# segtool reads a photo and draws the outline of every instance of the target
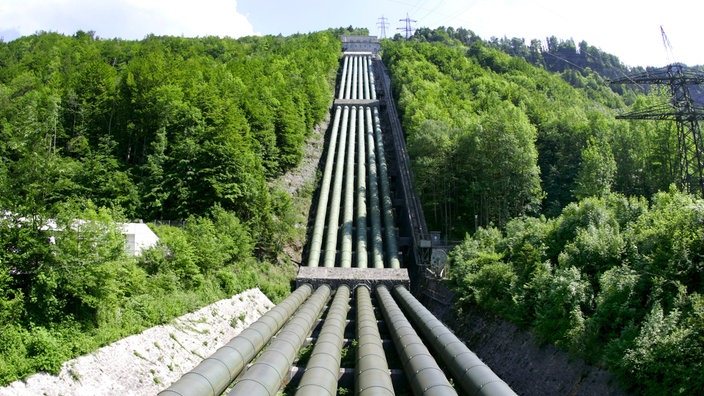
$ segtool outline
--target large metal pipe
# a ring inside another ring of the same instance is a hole
[[[324,171],[317,208],[313,232],[311,238],[308,261],[308,267],[318,267],[320,259],[325,224],[325,220],[327,213],[330,186],[334,164],[334,158],[339,132],[341,107],[337,106],[335,112],[333,126],[330,139]]]
[[[428,396],[441,395],[458,395],[408,320],[393,299],[385,285],[379,285],[376,289],[377,297],[381,310],[402,364],[407,379],[414,395],[424,395]]]
[[[343,172],[345,165],[345,155],[347,131],[348,127],[349,107],[345,106],[343,112],[341,131],[339,139],[340,139],[336,156],[335,172],[333,186],[332,197],[329,204],[330,208],[330,215],[328,219],[328,224],[325,249],[324,264],[325,267],[334,267],[337,253],[338,232],[341,196],[343,177]]]
[[[370,88],[369,90],[370,82],[370,78],[369,67],[368,58],[369,57],[366,56],[362,57],[363,68],[364,80],[364,99],[370,99]]]
[[[366,268],[368,259],[367,246],[367,219],[366,196],[366,161],[364,124],[364,110],[360,105],[358,117],[358,132],[357,183],[357,242],[356,267],[361,268]]]
[[[345,87],[345,91],[343,99],[349,99],[352,97],[350,96],[352,84],[353,66],[353,60],[351,56],[348,55],[344,57],[349,58],[350,62],[347,72],[348,77],[347,78],[347,82]]]
[[[342,73],[341,76],[341,82],[338,94],[338,99],[343,99],[344,97],[345,86],[347,81],[347,73],[349,57],[348,56],[344,56]]]
[[[235,383],[228,395],[233,396],[275,396],[281,387],[298,353],[329,298],[331,293],[330,287],[324,283],[316,291],[283,328],[256,361]]]
[[[383,253],[383,242],[381,232],[381,227],[378,186],[375,147],[372,122],[371,109],[366,106],[367,124],[366,132],[367,140],[367,155],[369,195],[369,202],[371,217],[372,260],[374,268],[384,268]]]
[[[296,392],[296,396],[315,396],[326,395],[333,396],[337,394],[338,382],[347,316],[349,310],[350,288],[345,285],[341,285],[337,289],[324,323]]]
[[[341,247],[340,266],[344,268],[350,268],[352,265],[353,225],[354,207],[354,174],[355,168],[354,166],[355,158],[354,154],[355,150],[356,128],[357,124],[356,120],[357,116],[356,108],[352,107],[350,122],[350,129],[348,137],[345,172],[345,193],[342,230],[342,240]]]
[[[373,100],[377,100],[375,84],[375,79],[372,64],[373,66],[373,62],[370,56],[369,59],[369,69],[371,92],[371,99]]]
[[[408,315],[424,337],[431,345],[432,349],[437,353],[442,361],[465,392],[469,395],[498,396],[516,396],[515,392],[483,362],[443,324],[414,297],[405,287],[398,285],[393,290],[396,299],[403,310]]]
[[[374,107],[374,122],[375,130],[374,134],[377,152],[377,158],[381,190],[382,210],[384,221],[387,261],[391,268],[400,268],[400,263],[398,257],[398,252],[396,232],[393,217],[393,209],[390,192],[390,182],[388,176],[388,172],[380,123],[378,109]]]
[[[220,395],[239,374],[246,365],[284,324],[305,300],[311,295],[312,287],[305,283],[280,303],[235,337],[188,373],[184,374],[181,378],[158,395],[165,396],[203,396]]]
[[[359,68],[358,66],[358,99],[366,99],[364,96],[364,84],[365,80],[364,76],[363,57],[361,56],[357,56]]]
[[[395,395],[387,361],[380,335],[376,318],[372,304],[369,288],[359,285],[356,290],[357,306],[357,337],[358,345],[356,363],[355,388],[359,396]]]
[[[358,79],[358,57],[353,55],[352,59],[353,63],[352,74],[352,78],[351,95],[350,99],[355,100],[357,100],[357,85],[359,84]]]

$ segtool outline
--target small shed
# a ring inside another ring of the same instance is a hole
[[[141,256],[142,250],[150,248],[156,245],[159,240],[158,236],[144,223],[126,223],[122,225],[122,233],[126,238],[125,249],[128,255]]]

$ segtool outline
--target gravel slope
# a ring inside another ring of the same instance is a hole
[[[17,381],[4,388],[0,388],[0,396],[25,395],[155,395],[187,372],[274,306],[272,302],[258,289],[251,289],[173,320],[168,324],[154,327],[116,342],[90,354],[66,362],[58,376],[41,373],[30,376],[24,381]]]

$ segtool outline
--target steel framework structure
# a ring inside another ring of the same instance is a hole
[[[677,131],[678,153],[678,181],[679,187],[688,192],[699,191],[704,197],[704,148],[699,121],[704,120],[704,107],[695,103],[690,93],[689,86],[704,84],[704,73],[692,69],[681,63],[673,63],[664,67],[638,74],[630,75],[623,78],[611,81],[611,84],[633,83],[638,84],[666,85],[670,89],[671,99],[669,105],[663,104],[629,112],[615,117],[619,119],[670,120],[676,121]]]

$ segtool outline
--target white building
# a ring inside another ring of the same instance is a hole
[[[127,223],[121,225],[122,229],[122,233],[126,238],[125,250],[130,255],[137,256],[141,256],[142,250],[150,248],[155,246],[159,240],[158,236],[144,223]]]
[[[143,250],[150,248],[155,246],[159,240],[158,236],[145,224],[141,223],[120,223],[121,232],[125,237],[125,251],[128,255],[135,256],[141,256]],[[54,219],[48,219],[41,228],[43,231],[62,231]],[[3,220],[14,215],[10,212],[4,211],[0,213],[0,219]],[[86,220],[76,220],[71,227],[77,228],[86,223]],[[19,220],[19,225],[30,221],[22,216]],[[52,235],[49,239],[50,243],[55,244],[54,238]]]

